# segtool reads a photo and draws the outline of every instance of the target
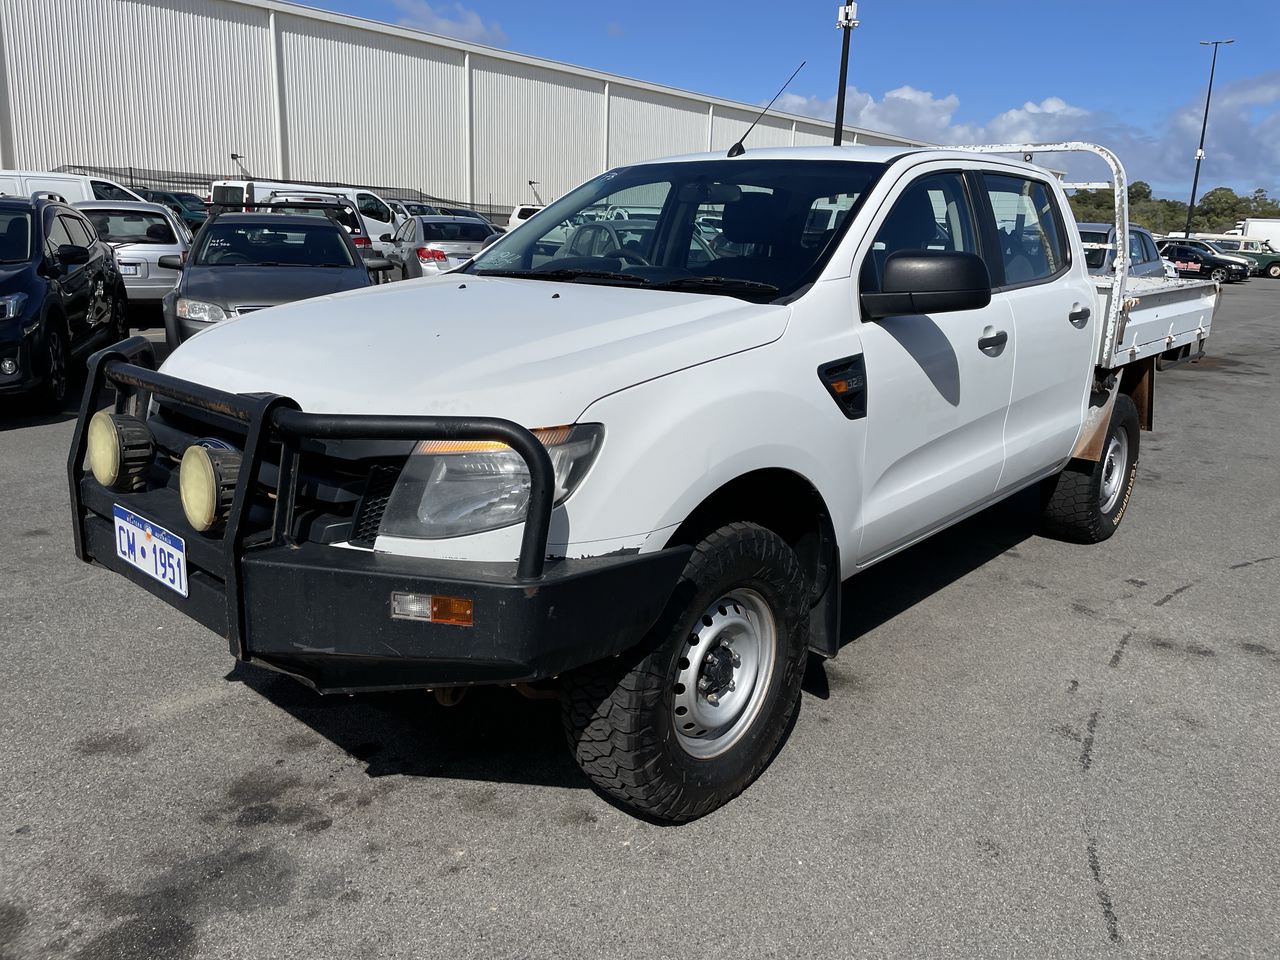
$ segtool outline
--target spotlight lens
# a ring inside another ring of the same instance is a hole
[[[107,410],[96,412],[91,419],[88,431],[87,450],[88,465],[95,478],[101,485],[112,487],[119,478],[121,462],[121,440],[114,421]]]
[[[211,457],[205,447],[194,445],[187,448],[182,459],[179,472],[180,499],[186,518],[193,528],[203,533],[213,528],[217,518],[218,484]]]

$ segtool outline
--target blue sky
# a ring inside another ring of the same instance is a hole
[[[1167,0],[1163,3],[1093,4],[1003,0],[862,0],[852,50],[847,121],[939,142],[1020,139],[1093,139],[1118,149],[1133,178],[1150,180],[1160,194],[1182,198],[1189,185],[1211,53],[1199,40],[1235,38],[1219,55],[1201,191],[1223,184],[1245,191],[1258,186],[1280,195],[1280,5],[1252,2],[1214,3]],[[462,0],[311,0],[309,5],[422,29],[736,100],[764,104],[801,59],[809,61],[779,105],[796,113],[831,117],[840,59],[835,0],[805,0],[799,3],[647,0],[639,5],[582,0]]]

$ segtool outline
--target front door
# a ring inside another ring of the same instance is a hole
[[[985,308],[928,315],[898,316],[861,324],[868,395],[860,563],[868,563],[993,497],[1004,462],[1003,428],[1013,378],[1014,332],[1007,305],[994,301]],[[920,174],[899,184],[858,274],[861,290],[876,290],[887,255],[900,250],[938,250],[976,253],[985,257],[966,177],[957,170]]]

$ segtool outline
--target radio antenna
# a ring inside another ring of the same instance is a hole
[[[743,135],[728,151],[727,156],[733,158],[742,155],[745,151],[744,142],[750,134],[758,122],[790,84],[794,78],[805,65],[807,61],[802,62],[769,102],[760,112]]]

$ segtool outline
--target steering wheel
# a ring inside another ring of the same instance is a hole
[[[630,249],[622,247],[617,247],[600,255],[603,258],[616,258],[633,265],[646,266],[651,266],[650,262],[640,254]]]

